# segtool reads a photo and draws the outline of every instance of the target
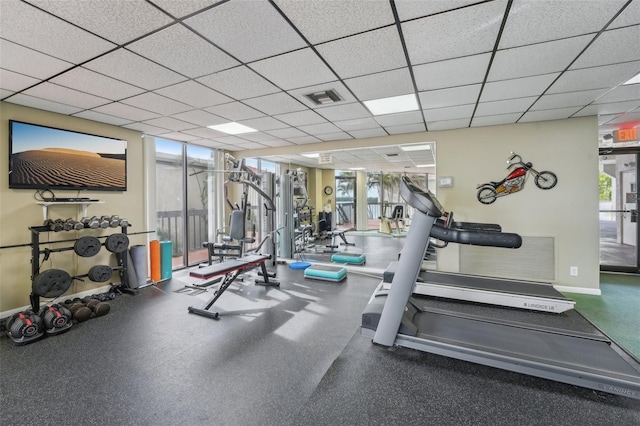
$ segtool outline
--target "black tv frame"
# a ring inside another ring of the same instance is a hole
[[[127,191],[127,140],[82,132],[15,120],[9,120],[9,189],[50,190],[89,191]],[[36,150],[26,150],[17,152],[35,152],[47,149],[52,151],[45,154],[62,160],[66,163],[75,164],[71,171],[83,173],[90,177],[85,184],[77,182],[77,177],[73,179],[69,178],[68,183],[64,182],[65,178],[61,177],[54,179],[38,175],[28,182],[22,179],[18,182],[14,171],[19,170],[17,154],[13,148],[24,149],[15,145],[19,143],[27,144],[29,142],[14,140],[17,132],[14,126],[32,126],[33,130],[51,132],[52,146],[46,146],[46,140],[44,146]],[[91,150],[89,145],[80,150],[71,143],[67,146],[53,140],[68,134],[70,138],[86,137],[87,143],[101,144],[113,142],[122,144],[122,152],[118,151],[109,153]],[[101,160],[108,160],[103,165],[115,165],[119,169],[121,165],[111,162],[115,160],[124,160],[123,176],[115,176],[115,183],[108,183],[108,172],[104,178],[104,184],[98,183],[98,169],[91,167]],[[64,150],[84,151],[89,155],[86,162],[65,161],[64,154],[70,160],[77,157],[70,157],[71,153],[65,154]],[[92,154],[97,154],[100,158],[98,159]]]

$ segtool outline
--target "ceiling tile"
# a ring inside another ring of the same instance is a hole
[[[192,80],[180,83],[154,91],[159,94],[167,97],[198,108],[202,108],[232,102],[232,99],[204,85]]]
[[[547,93],[559,93],[613,87],[623,83],[635,75],[640,68],[640,60],[635,62],[572,70],[564,73],[553,85]]]
[[[255,98],[244,100],[244,103],[268,115],[282,114],[306,109],[305,106],[284,92],[279,92],[281,93],[272,94]]]
[[[260,142],[266,146],[271,147],[272,147],[293,146],[294,144],[290,142],[282,140],[273,140],[269,141],[266,141]]]
[[[199,77],[239,65],[239,62],[196,34],[179,24],[175,24],[165,29],[152,34],[127,46],[128,49],[186,76],[193,78]]]
[[[509,49],[500,50],[496,54],[490,70],[488,81],[493,81],[558,72],[564,71],[588,43],[593,36],[581,36],[562,40]]]
[[[557,72],[552,74],[548,74],[530,77],[519,78],[486,83],[483,90],[480,101],[486,102],[504,99],[527,97],[540,94],[551,84],[558,75]]]
[[[120,45],[157,29],[172,22],[172,19],[144,0],[112,1],[97,1],[91,2],[91,7],[87,7],[86,0],[69,0],[61,1],[39,0],[27,0],[31,3],[63,19]]]
[[[117,102],[112,103],[92,109],[97,112],[102,113],[135,121],[139,121],[146,120],[158,117],[158,114],[127,105]]]
[[[281,88],[287,90],[299,88],[323,83],[335,80],[336,76],[317,55],[312,49],[307,48],[255,62],[249,65],[253,69],[260,74]]]
[[[193,124],[189,123],[169,117],[161,117],[149,120],[145,120],[144,123],[176,131],[180,131],[188,129],[191,129],[195,127]]]
[[[84,109],[89,109],[112,102],[111,100],[95,96],[54,84],[45,82],[22,92],[26,95],[32,96]]]
[[[288,139],[290,138],[308,136],[303,132],[294,128],[282,128],[284,129],[270,130],[265,132],[277,138],[284,138]]]
[[[640,49],[631,47],[640,45],[640,25],[621,29],[607,31],[600,35],[588,49],[577,60],[572,66],[572,68],[581,68],[632,61],[636,61],[640,60]]]
[[[427,123],[431,122],[447,120],[454,120],[466,118],[466,119],[470,119],[474,109],[474,105],[461,105],[463,106],[458,106],[425,110],[423,110],[424,116]]]
[[[412,21],[401,23],[410,60],[413,65],[443,60],[492,51],[502,21],[502,17],[506,9],[506,0],[498,0],[477,5]]]
[[[598,32],[614,16],[626,0],[590,0],[587,5],[581,1],[547,0],[540,0],[533,2],[522,0],[515,0],[512,6],[500,42],[500,48],[512,47],[569,37],[582,34]]]
[[[397,134],[414,133],[427,131],[425,126],[424,123],[417,123],[415,124],[409,124],[393,126],[385,126],[385,130],[390,134]]]
[[[372,117],[366,117],[362,118],[340,121],[334,121],[334,124],[340,128],[345,131],[351,132],[353,130],[358,130],[373,129],[381,127],[376,120]]]
[[[8,90],[4,89],[0,87],[0,99],[3,99],[8,97],[14,94],[15,92]]]
[[[300,144],[308,144],[312,143],[321,142],[321,140],[315,137],[311,136],[302,136],[300,137],[286,138],[288,141],[293,143],[297,145]]]
[[[530,111],[524,114],[524,116],[517,122],[530,122],[548,120],[566,119],[578,111],[581,107],[571,107],[569,108],[564,108],[544,110],[534,111]]]
[[[227,119],[223,118],[202,110],[193,110],[184,112],[171,115],[173,118],[190,123],[196,124],[202,126],[218,125],[219,124],[227,123],[229,121]]]
[[[177,18],[181,18],[222,1],[223,0],[191,0],[187,1],[181,0],[152,0],[155,4],[163,9],[168,13]]]
[[[83,91],[94,95],[113,100],[118,100],[142,93],[144,89],[125,83],[81,67],[76,67],[52,79],[51,82],[67,87]]]
[[[319,135],[317,137],[322,140],[324,141],[328,141],[343,140],[352,139],[352,136],[344,132],[334,132],[336,133],[331,133]]]
[[[533,103],[538,98],[534,96],[535,97],[529,97],[521,98],[478,103],[477,110],[476,108],[475,116],[481,116],[516,113],[518,112],[522,113],[526,111]]]
[[[22,74],[4,69],[0,69],[0,86],[4,89],[9,90],[13,92],[17,92],[39,83],[39,80]]]
[[[231,1],[215,7],[185,20],[185,24],[192,27],[201,34],[232,55],[244,62],[249,62],[301,48],[306,47],[306,43],[302,39],[282,16],[267,1]]]
[[[170,140],[187,142],[199,139],[197,136],[194,136],[179,132],[170,132],[166,133],[160,134],[158,136],[164,139]]]
[[[326,118],[330,121],[344,120],[361,118],[370,117],[371,115],[369,111],[359,103],[352,103],[350,104],[346,104],[326,107],[317,110],[317,112]]]
[[[306,133],[314,135],[326,134],[335,133],[340,131],[340,129],[331,123],[324,123],[320,124],[315,124],[311,125],[299,126],[298,129]]]
[[[240,102],[233,102],[231,103],[223,104],[205,108],[205,110],[221,117],[227,118],[231,121],[237,121],[264,116],[264,114]]]
[[[614,21],[608,29],[618,28],[630,25],[636,25],[640,24],[640,2],[634,1],[626,7],[618,17]]]
[[[222,136],[224,137],[215,138],[216,141],[224,143],[231,146],[236,147],[241,144],[243,145],[249,141],[236,136]]]
[[[297,126],[310,124],[314,124],[326,122],[326,120],[316,112],[309,110],[295,112],[277,115],[273,117],[288,124],[292,126]]]
[[[365,138],[379,137],[383,136],[387,136],[388,134],[384,129],[380,128],[374,128],[376,129],[356,130],[348,131],[353,137],[358,139]]]
[[[485,116],[481,117],[475,116],[474,117],[471,123],[471,127],[477,127],[499,125],[516,123],[518,119],[522,116],[521,112],[517,113]],[[443,129],[438,129],[432,128],[431,124],[429,124],[429,130],[441,130]]]
[[[182,132],[191,135],[197,136],[204,139],[211,139],[215,138],[222,137],[226,134],[204,127],[200,127],[202,128],[188,129]]]
[[[145,123],[141,123],[137,122],[138,123],[133,123],[122,126],[124,127],[140,131],[146,134],[151,135],[156,135],[166,133],[170,130]]]
[[[428,109],[452,106],[470,104],[474,103],[477,101],[481,85],[479,84],[474,84],[474,85],[455,87],[446,89],[428,91],[419,93],[420,102],[423,109]]]
[[[603,103],[607,103],[629,101],[635,101],[640,100],[640,84],[633,84],[631,85],[622,85],[610,91],[603,96],[597,99],[594,103],[598,104]]]
[[[478,0],[435,0],[426,1],[404,0],[396,0],[395,2],[399,17],[401,21],[422,17],[469,5],[477,2]]]
[[[196,80],[218,91],[235,99],[243,99],[279,92],[278,88],[256,73],[247,67],[243,66],[220,72],[199,78]]]
[[[406,61],[397,28],[392,26],[322,44],[315,47],[327,61],[332,68],[342,79],[389,70],[406,66]]]
[[[173,100],[152,92],[148,92],[131,97],[121,101],[122,103],[151,111],[163,115],[170,115],[175,114],[193,109],[191,106]]]
[[[174,72],[141,57],[122,48],[91,61],[83,65],[84,67],[119,80],[144,88],[148,90],[152,90],[180,82],[186,80],[186,78]]]
[[[640,111],[638,111],[634,110],[634,111],[626,113],[617,118],[612,120],[607,123],[610,124],[619,124],[628,125],[628,123],[636,123],[640,122]]]
[[[355,94],[361,101],[409,94],[414,92],[413,82],[408,67],[354,78],[345,80],[345,83]]]
[[[0,67],[12,71],[29,76],[45,79],[57,74],[71,67],[71,63],[56,58],[16,44],[4,39],[0,39]]]
[[[595,100],[607,91],[604,89],[599,89],[597,90],[584,91],[555,94],[545,94],[532,106],[531,111],[539,110],[587,105]]]
[[[256,118],[240,121],[240,124],[242,124],[260,131],[263,131],[286,128],[288,125],[274,118],[270,117],[262,117],[260,118]]]
[[[79,112],[82,109],[76,107],[35,97],[22,94],[17,94],[6,100],[8,102],[29,107],[68,115]]]
[[[121,126],[131,122],[130,120],[99,113],[94,111],[82,111],[72,116],[90,120],[98,122],[106,123],[118,126]]]
[[[457,129],[469,127],[469,118],[463,119],[445,120],[433,122],[428,122],[427,125],[429,131],[440,131],[444,130]]]
[[[395,126],[408,124],[423,123],[422,115],[420,111],[410,111],[412,112],[407,112],[392,114],[383,115],[374,117],[377,122],[382,126],[386,128],[389,126]]]
[[[85,61],[116,47],[115,45],[75,26],[54,17],[25,3],[11,0],[2,0],[2,24],[0,28],[0,37],[40,52],[45,52],[49,55],[76,64]]]
[[[347,36],[394,23],[394,18],[390,5],[385,1],[370,1],[352,0],[307,2],[296,0],[275,0],[276,4],[284,11],[287,16],[311,43],[315,44]]]
[[[239,150],[261,149],[265,148],[265,145],[255,142],[246,142],[241,144],[236,145],[236,149]]]
[[[342,100],[338,102],[342,104],[356,102],[356,98],[351,93],[345,85],[338,81],[333,81],[327,83],[286,91],[292,96],[310,108],[318,109],[334,105],[336,104],[317,105],[304,95],[330,90],[335,91]]]
[[[269,134],[262,132],[250,132],[252,133],[248,133],[240,135],[242,138],[253,142],[257,142],[262,143],[266,141],[270,141],[276,139],[275,137]]]
[[[640,106],[640,100],[634,100],[636,101],[618,102],[603,104],[595,104],[589,105],[577,112],[574,116],[604,115],[611,114],[619,114],[631,111],[636,108]]]
[[[417,86],[419,91],[431,90],[473,84],[482,83],[491,57],[488,53],[486,54],[476,55],[416,66],[414,66],[414,74]]]

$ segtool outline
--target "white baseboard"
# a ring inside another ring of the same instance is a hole
[[[47,299],[46,303],[41,301],[40,306],[48,305],[52,303],[59,303],[63,301],[68,299],[81,298],[94,294],[98,294],[107,292],[112,286],[110,284],[105,286],[99,287],[78,293],[69,295],[64,295],[56,299],[52,300]],[[31,305],[25,305],[25,306],[6,311],[0,312],[0,318],[6,318],[12,315],[26,310],[31,309]]]
[[[601,296],[601,291],[600,289],[576,287],[554,285],[553,287],[557,290],[561,292],[571,293],[582,294],[594,295]]]

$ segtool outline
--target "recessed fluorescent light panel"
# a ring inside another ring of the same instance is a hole
[[[349,170],[357,171],[360,170],[364,170],[367,168],[363,167],[356,167],[352,168],[349,168]]]
[[[373,115],[381,115],[418,110],[419,108],[415,94],[410,94],[399,96],[366,101],[362,101]]]
[[[629,80],[622,84],[626,85],[635,84],[636,84],[640,83],[640,73],[639,73],[633,77]]]
[[[433,167],[436,165],[434,164],[422,164],[420,165],[416,165],[417,168],[422,168]]]
[[[319,158],[320,153],[304,153],[300,155],[310,158]]]
[[[258,130],[249,127],[236,122],[224,123],[226,124],[207,126],[207,127],[214,130],[233,135],[242,134],[246,133],[257,132]]]
[[[400,148],[404,151],[416,151],[427,150],[431,150],[431,145],[429,144],[415,144],[413,145],[401,145]]]

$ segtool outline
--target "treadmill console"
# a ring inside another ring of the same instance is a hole
[[[432,193],[427,189],[423,189],[421,188],[407,176],[402,176],[400,194],[405,201],[412,207],[432,217],[440,217],[444,214],[444,209]]]

